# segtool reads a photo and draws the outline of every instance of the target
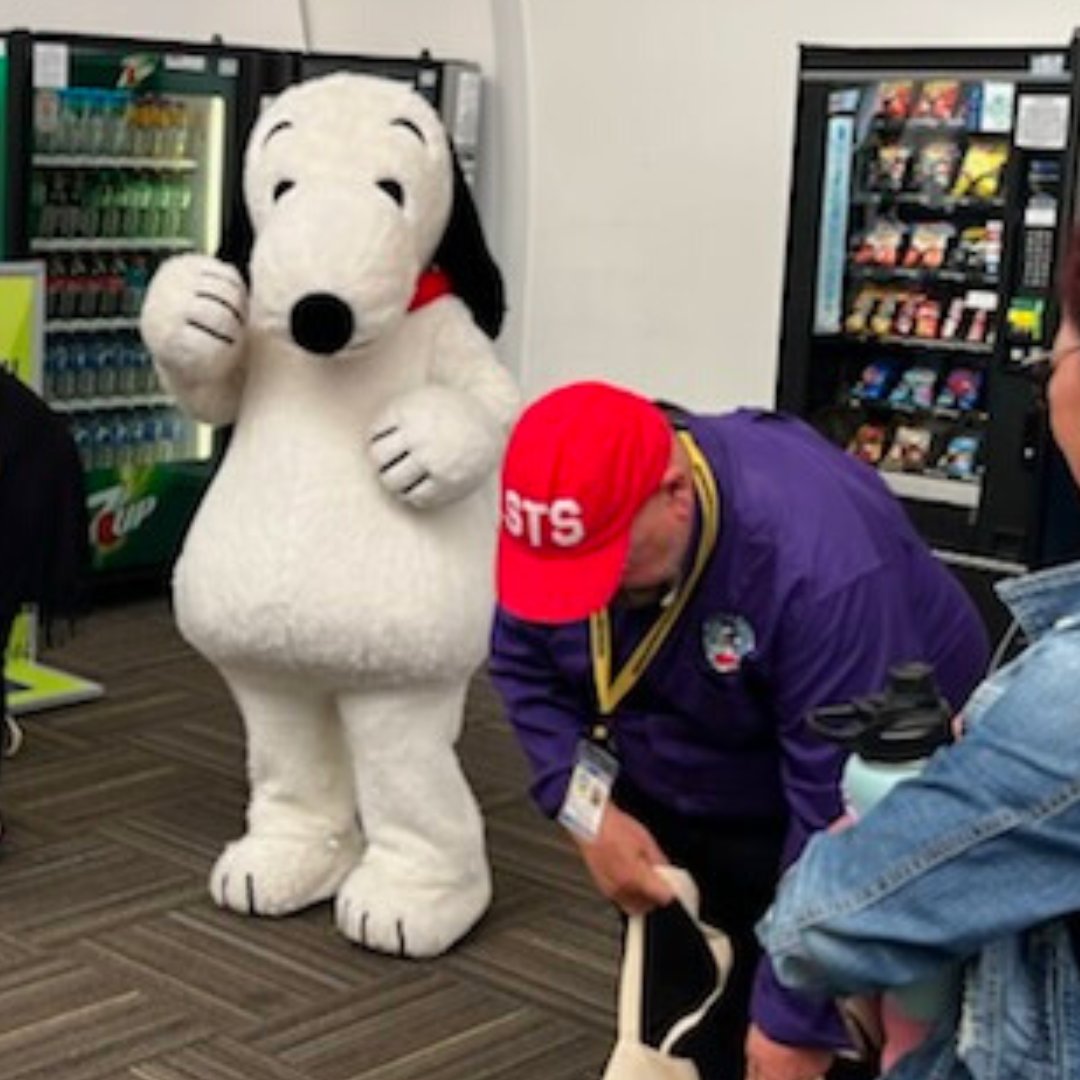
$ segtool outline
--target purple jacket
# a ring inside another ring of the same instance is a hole
[[[985,629],[966,592],[919,538],[901,507],[871,467],[853,459],[793,418],[751,409],[715,417],[688,417],[687,425],[714,472],[720,496],[720,536],[709,564],[676,625],[641,680],[616,711],[612,725],[622,772],[648,796],[683,814],[724,819],[785,816],[789,821],[783,865],[797,857],[808,837],[840,816],[839,777],[845,756],[810,732],[805,717],[816,707],[882,690],[891,664],[920,659],[933,665],[941,691],[958,710],[985,671],[989,649]],[[548,626],[523,623],[501,611],[495,616],[490,671],[533,770],[533,798],[551,816],[561,805],[578,742],[596,713],[587,622]],[[835,1045],[838,1029],[820,1000],[806,999],[778,985],[767,961],[761,962],[751,1013],[767,1035],[794,1045]],[[612,615],[616,671],[656,613],[626,612]]]

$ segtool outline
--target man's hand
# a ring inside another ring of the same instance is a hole
[[[641,914],[669,903],[674,899],[674,892],[654,866],[669,863],[650,832],[635,819],[609,802],[604,812],[596,840],[589,841],[573,836],[588,869],[599,890],[629,915]]]
[[[796,1047],[774,1042],[755,1025],[751,1025],[746,1042],[746,1080],[818,1080],[825,1075],[832,1062],[833,1056],[831,1052],[818,1048]]]

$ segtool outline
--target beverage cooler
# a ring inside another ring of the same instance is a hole
[[[252,241],[240,190],[244,140],[265,100],[291,83],[339,70],[363,71],[409,82],[441,112],[467,178],[473,178],[477,161],[481,76],[476,64],[432,59],[315,54],[142,40],[13,31],[0,36],[0,259],[41,261],[46,271],[46,334],[43,367],[35,379],[52,408],[67,413],[85,466],[94,564],[101,580],[162,573],[170,567],[214,467],[219,442],[209,427],[188,421],[158,382],[138,331],[138,315],[151,277],[164,259],[182,252],[210,252],[245,266]]]
[[[171,564],[212,469],[213,435],[208,427],[189,422],[159,384],[138,332],[138,315],[149,281],[161,261],[183,251],[216,252],[226,225],[229,192],[238,182],[238,142],[253,113],[250,57],[217,47],[14,32],[3,38],[4,196],[3,257],[41,259],[46,271],[46,338],[40,385],[50,406],[67,414],[85,467],[95,569],[107,575],[160,570]]]
[[[1077,103],[1075,46],[1054,49],[860,49],[809,47],[802,49],[777,400],[779,407],[804,416],[844,449],[875,467],[904,503],[921,532],[971,587],[992,623],[1001,618],[988,586],[998,577],[1080,555],[1080,505],[1050,437],[1040,391],[1028,370],[1051,344],[1058,319],[1055,278],[1074,204]]]

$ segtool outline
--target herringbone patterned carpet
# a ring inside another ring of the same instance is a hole
[[[206,893],[207,872],[224,842],[242,832],[245,792],[242,732],[218,675],[176,635],[167,599],[153,596],[97,609],[64,645],[46,652],[42,659],[106,684],[103,700],[25,718],[26,744],[0,773],[0,802],[8,829],[0,862],[0,1079],[11,1080],[581,1080],[601,1073],[612,1035],[618,925],[610,908],[596,896],[566,839],[526,801],[524,764],[484,677],[478,675],[470,699],[461,755],[486,815],[496,891],[493,909],[466,941],[437,961],[415,962],[367,954],[336,934],[329,903],[284,920],[247,919],[217,910]]]

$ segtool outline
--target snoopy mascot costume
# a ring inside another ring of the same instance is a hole
[[[501,278],[483,243],[476,213],[436,112],[408,86],[368,76],[339,73],[289,88],[262,113],[246,147],[243,187],[253,231],[249,285],[234,267],[207,255],[182,255],[165,262],[152,282],[141,318],[142,333],[166,388],[198,420],[234,427],[226,452],[186,538],[173,583],[180,631],[221,671],[244,719],[250,788],[246,834],[226,847],[210,873],[210,891],[217,904],[242,914],[282,916],[334,896],[336,926],[350,940],[375,951],[411,957],[436,956],[458,941],[482,916],[492,896],[482,820],[455,753],[468,681],[485,655],[492,609],[497,472],[506,434],[519,406],[518,390],[490,345],[503,312]]]

